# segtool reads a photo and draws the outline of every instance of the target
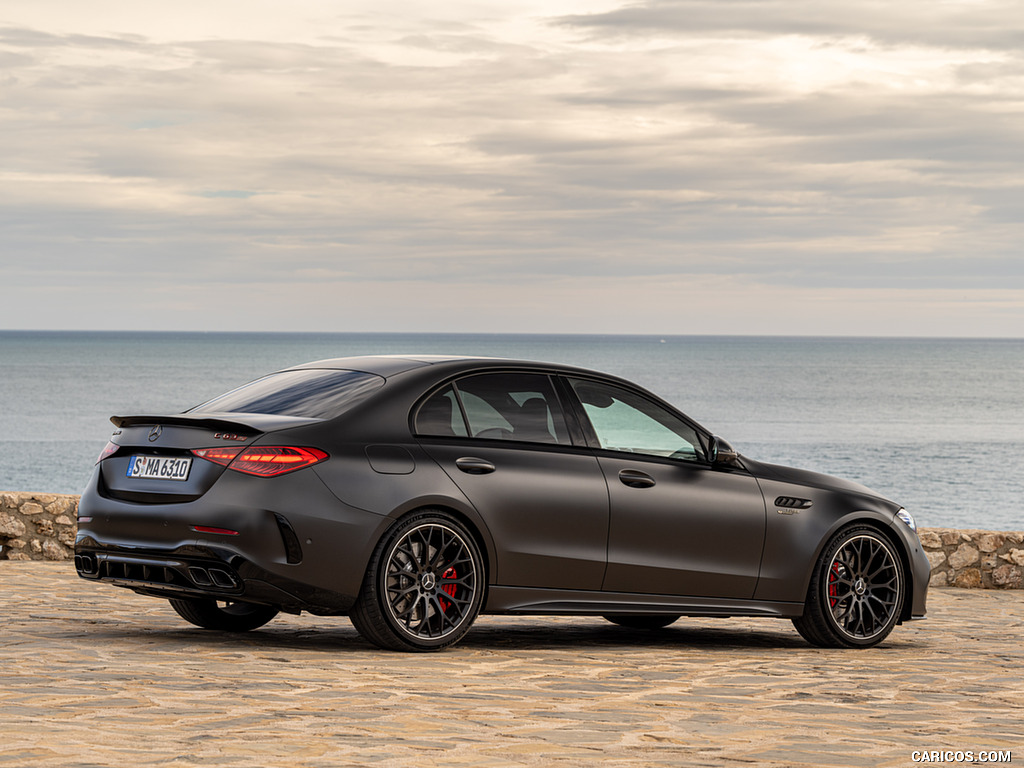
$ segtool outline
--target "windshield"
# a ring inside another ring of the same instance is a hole
[[[304,369],[274,373],[237,388],[194,407],[185,413],[252,413],[326,419],[337,416],[356,400],[382,386],[385,378],[364,372],[342,370]]]

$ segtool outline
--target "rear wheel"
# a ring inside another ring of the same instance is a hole
[[[906,593],[906,585],[903,565],[892,542],[874,527],[856,526],[839,532],[823,550],[812,577],[803,616],[792,620],[796,629],[811,644],[823,647],[871,647],[883,641],[890,633],[899,619]]]
[[[279,611],[272,607],[241,602],[217,601],[210,599],[168,599],[172,607],[185,620],[202,628],[222,631],[241,632],[252,630],[264,625],[276,617]]]
[[[606,615],[602,617],[608,621],[620,626],[632,629],[645,629],[650,630],[662,628],[670,625],[680,618],[680,615],[668,614],[656,614],[654,615]]]
[[[350,614],[350,619],[363,638],[385,649],[407,651],[432,651],[451,646],[466,634],[480,610],[486,581],[482,557],[474,539],[462,524],[446,513],[428,510],[414,515],[400,522],[379,544],[370,562],[360,594]]]

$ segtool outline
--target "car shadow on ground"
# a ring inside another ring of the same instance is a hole
[[[633,630],[609,624],[553,622],[547,626],[542,620],[528,624],[491,620],[473,628],[454,648],[478,651],[569,651],[583,649],[608,651],[638,649],[674,651],[696,649],[709,653],[725,653],[750,649],[815,649],[781,622],[761,630],[721,625],[679,624],[656,630]],[[80,624],[74,635],[102,642],[129,642],[211,646],[223,650],[287,650],[330,653],[376,651],[376,647],[361,638],[348,622],[339,617],[337,626],[314,624],[308,627],[268,625],[260,629],[244,633],[231,633],[192,628],[141,628],[136,624],[113,625],[108,622],[85,632]],[[900,638],[898,632],[879,647],[919,648],[925,642],[920,638]]]

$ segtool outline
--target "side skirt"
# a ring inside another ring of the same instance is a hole
[[[623,614],[628,615],[659,614],[674,614],[697,617],[759,616],[765,617],[788,618],[802,616],[804,603],[758,601],[746,599],[708,598],[680,596],[507,587],[491,585],[489,589],[487,601],[482,613],[491,614],[581,615]]]

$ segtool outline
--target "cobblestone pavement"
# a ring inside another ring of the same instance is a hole
[[[484,617],[461,644],[441,654],[417,655],[380,652],[362,641],[345,618],[283,617],[247,635],[227,635],[196,629],[180,620],[164,601],[79,580],[68,563],[0,562],[0,766],[468,766],[622,765],[909,766],[914,749],[1012,750],[1015,764],[1024,761],[1024,593],[950,589],[930,591],[930,619],[899,627],[882,647],[866,651],[818,650],[805,644],[786,621],[685,619],[663,631],[638,633],[595,619]]]

